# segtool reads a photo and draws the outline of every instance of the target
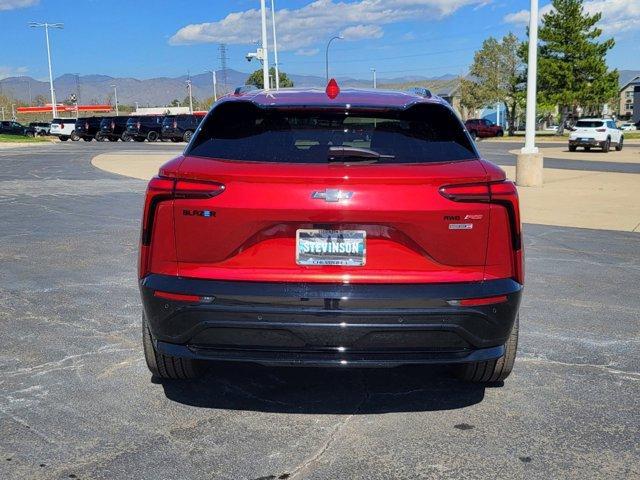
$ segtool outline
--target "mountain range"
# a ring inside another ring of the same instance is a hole
[[[133,105],[137,102],[141,106],[163,106],[177,99],[182,102],[188,94],[187,87],[188,76],[139,79],[128,77],[113,77],[105,75],[84,75],[64,74],[54,79],[57,101],[62,102],[75,93],[80,104],[112,103],[114,91],[112,84],[117,86],[118,104]],[[50,90],[48,81],[41,81],[28,76],[6,77],[0,81],[0,93],[11,97],[21,102],[29,104],[36,101],[36,97],[41,96],[49,102]],[[216,71],[219,94],[225,90],[224,81],[226,76],[226,91],[244,84],[249,74],[231,69]],[[191,76],[193,98],[203,100],[213,96],[212,76],[211,72]],[[423,82],[445,82],[458,78],[454,75],[444,75],[436,78],[417,76],[409,76],[393,78],[378,78],[378,86]],[[324,77],[308,75],[287,74],[296,87],[324,87],[326,82]],[[337,80],[342,87],[372,87],[372,81],[339,76]]]

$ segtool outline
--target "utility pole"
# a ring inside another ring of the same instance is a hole
[[[274,58],[275,68],[275,82],[276,90],[279,90],[280,86],[279,77],[279,66],[277,44],[276,30],[275,15],[275,9],[274,0],[271,0],[272,25],[273,31]]]
[[[114,94],[115,106],[116,116],[119,116],[118,98],[117,95],[117,87],[115,84],[110,86],[114,89]]]
[[[49,37],[49,28],[61,29],[65,26],[61,23],[55,23],[51,24],[46,22],[45,23],[31,22],[29,24],[30,27],[35,28],[44,27],[46,40],[47,52],[49,71],[50,88],[52,107],[52,118],[57,118],[57,108],[55,95],[53,83],[53,78],[51,60],[50,46]]]
[[[540,186],[543,182],[543,158],[535,144],[536,122],[537,82],[538,25],[538,0],[530,0],[529,40],[528,51],[528,67],[527,90],[525,145],[517,156],[516,173],[516,183],[521,186]]]
[[[217,82],[216,71],[214,70],[211,71],[212,75],[213,93],[214,102],[218,101],[217,100]]]
[[[193,108],[192,89],[192,84],[190,74],[190,72],[186,83],[187,85],[188,93],[189,97],[190,113],[193,114]]]
[[[263,87],[265,91],[268,91],[270,87],[269,84],[269,74],[268,57],[267,34],[266,7],[265,0],[261,0],[261,34],[262,38],[263,60]]]
[[[339,36],[333,36],[328,42],[326,48],[325,55],[326,77],[326,81],[328,84],[329,80],[329,48],[332,42],[337,39],[341,39],[345,38],[341,35],[337,35]]]
[[[496,123],[499,127],[500,125],[500,105],[498,101],[496,104]]]
[[[373,88],[376,89],[377,89],[377,81],[376,70],[375,68],[371,68],[371,70],[373,74]]]

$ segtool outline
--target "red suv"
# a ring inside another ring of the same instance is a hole
[[[502,127],[486,119],[470,119],[465,122],[465,126],[472,138],[503,137],[504,132]]]
[[[359,366],[372,367],[411,364],[453,364],[463,379],[489,383],[507,378],[514,364],[518,334],[518,311],[523,285],[523,253],[517,191],[501,169],[480,157],[469,135],[448,104],[439,98],[398,92],[347,90],[335,96],[320,90],[285,90],[277,92],[256,91],[224,98],[205,117],[183,155],[168,162],[149,183],[144,207],[139,264],[139,282],[142,296],[144,353],[151,372],[159,378],[188,378],[196,376],[204,360],[252,362],[267,365]]]

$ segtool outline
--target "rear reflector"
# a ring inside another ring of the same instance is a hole
[[[464,299],[458,300],[451,300],[447,301],[448,304],[454,306],[477,306],[488,305],[502,303],[507,302],[507,298],[506,294],[501,296],[488,297],[480,298]]]
[[[187,302],[200,302],[201,297],[196,295],[183,294],[171,293],[172,292],[155,291],[154,294],[155,297],[161,298],[169,300]]]

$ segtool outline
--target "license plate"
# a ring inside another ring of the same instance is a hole
[[[301,229],[296,231],[296,264],[301,265],[328,265],[351,266],[364,266],[366,259],[366,232],[358,230],[329,230]]]
[[[588,138],[580,138],[579,141],[584,142],[589,142],[592,140]]]

